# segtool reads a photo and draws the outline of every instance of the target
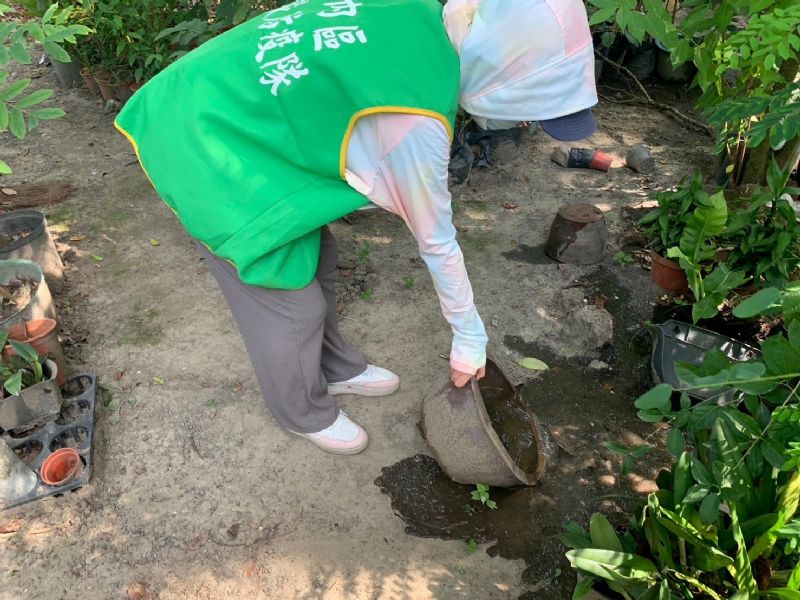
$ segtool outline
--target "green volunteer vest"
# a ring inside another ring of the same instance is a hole
[[[376,113],[411,113],[439,118],[452,134],[459,93],[459,61],[442,25],[441,5],[435,0],[299,0],[245,23],[204,44],[162,71],[132,97],[117,117],[116,126],[129,138],[152,184],[192,236],[205,244],[214,254],[233,263],[245,283],[269,288],[300,289],[311,283],[318,265],[321,227],[365,205],[368,200],[344,181],[345,160],[350,135],[359,117]]]

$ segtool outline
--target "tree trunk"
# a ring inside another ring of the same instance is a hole
[[[754,184],[765,185],[767,172],[772,154],[768,137],[759,146],[751,149],[741,179],[741,184]],[[798,139],[788,140],[785,146],[775,154],[779,164],[782,168],[797,152]],[[793,82],[797,78],[800,64],[797,59],[783,61],[779,71],[787,82]]]

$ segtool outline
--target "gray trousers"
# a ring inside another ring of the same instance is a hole
[[[241,281],[235,268],[227,262],[215,256],[202,244],[196,244],[225,296],[243,338],[265,401],[277,422],[283,427],[301,433],[317,432],[331,425],[339,414],[335,398],[327,393],[328,383],[344,381],[362,373],[367,367],[364,357],[341,337],[338,328],[335,287],[337,272],[338,247],[335,238],[328,228],[324,226],[319,264],[315,279],[302,290],[280,290],[251,286]]]

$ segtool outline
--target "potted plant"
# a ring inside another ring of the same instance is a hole
[[[0,377],[3,398],[0,402],[0,427],[9,431],[29,429],[59,414],[62,402],[61,392],[56,382],[58,370],[55,362],[38,353],[30,344],[13,340],[9,342],[16,354],[8,357],[8,361],[0,365]],[[5,346],[8,334],[3,331],[0,335],[0,345]]]
[[[654,197],[659,205],[638,221],[648,241],[651,260],[651,277],[660,288],[676,295],[684,295],[688,290],[688,282],[686,274],[677,262],[667,258],[667,249],[678,246],[685,227],[703,194],[701,173],[697,172],[689,182],[681,181],[677,189],[658,193]]]

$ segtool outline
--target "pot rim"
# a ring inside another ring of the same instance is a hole
[[[669,258],[665,257],[651,249],[649,251],[652,260],[658,263],[662,266],[669,269],[683,271],[679,263]]]
[[[43,483],[52,487],[63,485],[67,483],[75,477],[75,472],[79,469],[82,462],[82,459],[79,452],[73,448],[59,448],[44,459],[39,471],[39,476]],[[54,458],[66,454],[74,455],[77,459],[77,463],[66,478],[57,482],[52,481],[45,478],[45,469],[49,464],[53,462]]]
[[[516,478],[525,485],[533,485],[540,480],[546,468],[546,460],[544,452],[544,444],[540,431],[541,425],[537,417],[522,402],[518,403],[529,417],[532,431],[537,450],[538,459],[536,467],[532,474],[527,473],[521,469],[511,457],[494,429],[484,403],[478,381],[475,377],[471,377],[470,384],[473,398],[482,427],[503,461]],[[487,358],[487,368],[490,363],[497,370],[512,389],[514,389],[505,373],[496,362]]]
[[[44,234],[45,228],[47,223],[44,213],[35,209],[19,209],[0,215],[0,224],[7,223],[12,223],[15,221],[24,221],[29,218],[31,223],[35,222],[30,229],[31,233],[27,237],[16,240],[6,245],[0,247],[0,254],[6,254],[23,247],[33,242]]]

